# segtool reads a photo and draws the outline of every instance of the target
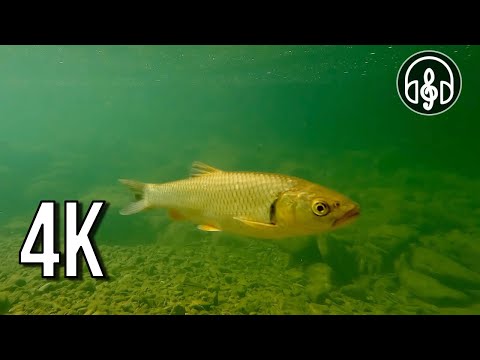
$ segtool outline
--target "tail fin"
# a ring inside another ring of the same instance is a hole
[[[134,194],[136,201],[129,204],[120,211],[120,215],[129,215],[137,213],[148,208],[148,204],[145,198],[145,190],[146,184],[138,181],[123,179],[119,179],[119,182],[127,186]]]

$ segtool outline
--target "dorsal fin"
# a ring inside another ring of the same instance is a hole
[[[216,168],[201,162],[197,161],[194,161],[191,168],[190,176],[193,177],[201,176],[217,172],[221,172],[222,170]]]

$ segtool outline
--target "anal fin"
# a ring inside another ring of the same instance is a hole
[[[223,231],[215,227],[210,225],[206,225],[202,224],[203,225],[198,225],[197,228],[203,231],[214,232],[219,231]]]

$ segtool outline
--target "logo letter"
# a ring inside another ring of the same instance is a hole
[[[93,201],[87,213],[85,219],[79,231],[77,231],[78,226],[77,221],[78,202],[73,201],[65,201],[65,240],[66,262],[66,268],[65,277],[77,277],[77,255],[81,247],[82,248],[88,267],[92,277],[105,277],[89,238],[89,234],[105,202],[101,201]]]

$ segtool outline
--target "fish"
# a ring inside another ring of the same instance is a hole
[[[298,177],[268,172],[238,171],[225,171],[195,160],[192,165],[189,178],[162,183],[147,183],[126,179],[117,179],[133,193],[135,200],[120,210],[120,215],[131,215],[147,210],[163,208],[168,210],[171,220],[185,220],[197,225],[198,229],[208,232],[222,232],[255,238],[272,239],[283,239],[313,235],[341,228],[353,222],[360,214],[360,205],[348,197],[334,190]]]

